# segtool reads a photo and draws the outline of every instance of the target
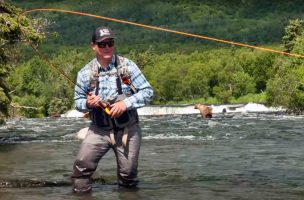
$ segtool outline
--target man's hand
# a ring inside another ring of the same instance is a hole
[[[87,103],[86,101],[87,108],[95,108],[100,107],[99,103],[100,101],[100,97],[95,95],[91,93],[90,92],[87,96]]]
[[[116,118],[120,117],[127,109],[127,108],[124,102],[123,101],[119,101],[115,103],[110,106],[111,108],[110,113],[111,117]]]

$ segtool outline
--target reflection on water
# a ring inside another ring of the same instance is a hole
[[[143,141],[139,164],[139,177],[141,182],[138,190],[127,190],[119,189],[116,184],[116,165],[113,152],[109,152],[100,163],[94,176],[96,180],[92,194],[80,197],[71,194],[70,177],[73,163],[79,147],[80,141],[75,138],[75,133],[90,123],[84,119],[32,119],[9,121],[6,126],[0,127],[0,200],[13,199],[116,199],[249,199],[304,199],[304,134],[303,116],[288,116],[280,114],[254,113],[236,113],[228,115],[219,114],[208,120],[201,120],[200,115],[152,116],[141,116],[141,123],[143,131]]]

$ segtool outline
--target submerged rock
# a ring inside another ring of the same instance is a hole
[[[0,118],[0,126],[3,125],[5,125],[6,124],[4,119]]]
[[[52,181],[34,180],[16,179],[12,179],[14,180],[0,180],[0,188],[13,188],[32,187],[54,187],[67,186],[71,185],[71,183],[67,181]]]
[[[0,188],[23,188],[42,187],[59,187],[70,186],[72,185],[71,181],[60,180],[60,181],[39,180],[33,179],[0,179]],[[93,183],[106,184],[106,182],[104,178],[102,177],[96,177],[98,178],[93,178]]]

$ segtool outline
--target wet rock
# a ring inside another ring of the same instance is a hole
[[[52,181],[34,180],[17,179],[13,179],[11,180],[0,180],[0,188],[14,188],[33,187],[54,187],[67,186],[71,185],[71,183],[66,181]]]
[[[42,187],[59,187],[70,186],[72,185],[71,181],[60,180],[60,181],[41,180],[31,179],[0,179],[0,188],[23,188]],[[104,184],[106,184],[106,181],[101,177],[96,177],[98,178],[93,178],[93,183]]]

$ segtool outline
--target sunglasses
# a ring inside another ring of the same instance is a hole
[[[115,42],[113,41],[115,40],[110,40],[106,42],[100,42],[96,43],[99,48],[106,48],[106,46],[111,47],[113,47]]]

